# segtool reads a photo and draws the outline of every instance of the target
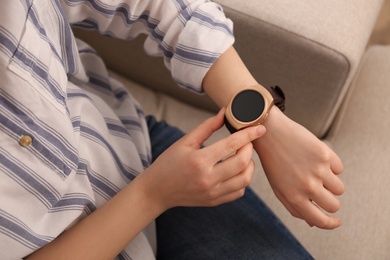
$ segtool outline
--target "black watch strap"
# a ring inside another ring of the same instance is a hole
[[[224,119],[224,123],[229,132],[232,134],[238,131],[237,130],[237,129],[234,128],[227,119],[225,115]]]
[[[281,88],[278,86],[265,86],[265,88],[269,91],[272,96],[274,100],[274,104],[282,111],[285,111],[286,106],[285,105],[285,95]]]

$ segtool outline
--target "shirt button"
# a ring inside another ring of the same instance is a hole
[[[23,135],[23,137],[22,135],[19,141],[19,144],[24,147],[27,147],[31,145],[32,143],[32,137],[27,135]]]

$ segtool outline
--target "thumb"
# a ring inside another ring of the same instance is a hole
[[[223,126],[224,122],[224,116],[225,108],[222,108],[218,113],[218,114],[204,121],[189,133],[185,136],[184,141],[193,146],[195,146],[195,148],[200,148],[203,144],[212,134]]]

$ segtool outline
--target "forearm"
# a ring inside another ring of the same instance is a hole
[[[158,206],[154,206],[147,194],[142,178],[136,178],[133,182],[100,208],[67,231],[52,242],[45,246],[28,257],[28,259],[112,259],[116,257],[133,238],[140,232],[160,214],[163,210]]]
[[[203,90],[216,102],[219,107],[226,107],[233,96],[238,91],[247,87],[253,86],[259,84],[249,71],[237,53],[233,46],[232,46],[215,62],[206,75],[203,81]]]
[[[219,58],[206,75],[203,82],[203,90],[216,102],[219,107],[226,107],[235,93],[243,89],[249,87],[260,85],[247,68],[232,45],[220,58]],[[281,124],[280,120],[286,121],[292,121],[287,117],[278,109],[274,105],[271,109],[267,118],[262,124],[268,129],[277,128],[277,124]],[[259,154],[260,149],[265,149],[271,145],[266,145],[274,139],[266,138],[267,134],[260,139],[255,140],[254,147]]]

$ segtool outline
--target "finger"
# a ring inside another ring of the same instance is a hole
[[[243,171],[228,179],[222,182],[217,186],[218,190],[218,195],[220,196],[224,196],[227,194],[238,191],[249,186],[253,178],[254,174],[254,163],[251,159],[248,165]]]
[[[253,148],[252,144],[248,143],[238,150],[237,153],[231,156],[219,163],[215,164],[214,169],[215,174],[213,174],[216,182],[221,182],[231,178],[244,170],[252,160]]]
[[[296,210],[280,192],[274,189],[274,192],[276,196],[287,210],[289,211],[291,215],[295,217],[300,219],[304,219],[300,212]]]
[[[323,229],[333,229],[338,227],[341,225],[341,221],[338,218],[326,215],[319,207],[314,204],[309,200],[308,200],[306,201],[305,201],[299,205],[295,206],[295,209],[299,211],[302,216],[305,216],[304,219],[310,226],[316,226]]]
[[[343,172],[344,168],[343,164],[341,160],[338,156],[333,150],[329,148],[330,152],[330,167],[333,173],[337,175],[341,174]]]
[[[311,227],[316,226],[320,228],[329,229],[336,228],[342,224],[338,218],[331,217],[322,212],[323,211],[319,208],[309,200],[305,200],[299,204],[294,205],[289,202],[281,193],[274,189],[274,192],[277,197],[285,207],[289,211],[292,216],[302,219]]]
[[[330,174],[325,177],[327,178],[324,178],[323,183],[324,187],[335,195],[341,195],[343,194],[345,189],[344,184],[339,177],[335,175],[332,173],[330,173]]]
[[[252,160],[245,169],[245,170],[231,178],[227,180],[216,185],[213,191],[209,195],[209,196],[214,199],[211,201],[215,202],[221,200],[227,201],[226,200],[226,198],[233,198],[229,195],[231,194],[235,194],[237,195],[233,195],[236,200],[237,197],[238,199],[237,194],[244,190],[250,183],[253,177],[254,173],[254,163]]]
[[[340,207],[340,203],[339,201],[331,192],[324,188],[322,188],[316,196],[310,199],[314,202],[321,208],[326,211],[330,213],[334,213],[338,211]]]
[[[244,196],[245,192],[246,189],[244,188],[237,191],[230,193],[227,194],[223,196],[219,197],[214,200],[210,201],[209,206],[215,206],[231,202],[240,198]]]
[[[249,127],[245,129],[239,131],[205,148],[211,156],[210,160],[211,159],[218,161],[230,155],[238,150],[245,145],[262,136],[266,131],[264,126],[260,125],[259,126]]]
[[[225,108],[222,108],[218,113],[218,114],[212,117],[207,119],[200,124],[183,138],[184,142],[188,142],[188,144],[192,145],[196,148],[200,148],[207,139],[216,131],[221,128],[224,122],[224,114]]]

